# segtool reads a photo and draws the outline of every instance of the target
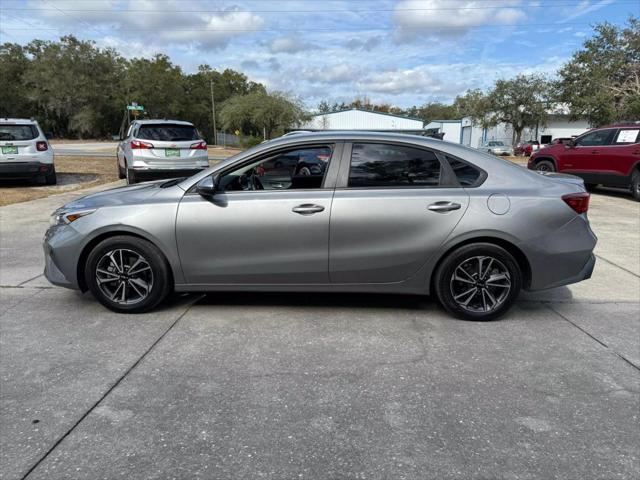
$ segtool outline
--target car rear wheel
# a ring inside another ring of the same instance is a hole
[[[55,167],[52,167],[51,172],[48,174],[44,176],[44,183],[47,185],[56,185],[57,183],[57,178],[56,174]]]
[[[518,297],[522,284],[522,274],[518,264],[511,254],[501,247],[487,243],[476,243],[463,246],[447,256],[437,270],[434,281],[435,292],[444,309],[458,318],[467,320],[486,321],[496,319],[508,311]]]
[[[117,164],[118,176],[119,179],[124,179],[126,178],[126,174],[124,170],[120,165],[119,160],[117,160]]]
[[[131,169],[126,168],[126,176],[127,184],[133,184],[137,183],[137,180],[135,172]]]
[[[555,166],[552,161],[548,160],[541,160],[535,163],[535,170],[542,172],[555,172],[556,170]]]
[[[172,287],[169,267],[162,253],[150,242],[136,237],[124,236],[115,236],[102,241],[89,254],[85,268],[85,283],[96,299],[106,307],[116,312],[127,313],[139,313],[151,310],[165,298]]]
[[[636,170],[633,174],[632,176],[631,185],[631,192],[633,197],[636,201],[640,201],[640,171]]]

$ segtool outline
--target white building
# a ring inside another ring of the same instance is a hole
[[[416,133],[424,131],[424,120],[380,112],[356,109],[350,109],[339,111],[314,115],[310,121],[299,126],[299,129],[316,131],[333,130],[355,130],[386,131]]]
[[[430,133],[444,133],[444,140],[449,141],[477,148],[487,141],[500,140],[507,145],[512,145],[513,131],[511,125],[503,123],[493,127],[485,128],[474,124],[472,118],[466,117],[459,120],[433,120],[424,129]],[[549,144],[554,138],[578,136],[588,130],[590,126],[586,120],[570,121],[568,115],[562,114],[551,114],[548,118],[545,125],[540,125],[536,128],[526,128],[522,133],[522,140],[536,140],[543,144]]]

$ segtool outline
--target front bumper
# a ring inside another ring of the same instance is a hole
[[[26,162],[0,162],[0,178],[12,178],[16,179],[25,178],[31,178],[39,176],[48,175],[53,169],[53,164],[32,161]]]
[[[79,234],[70,225],[61,225],[51,227],[46,231],[43,243],[44,256],[45,260],[44,274],[48,281],[57,286],[73,289],[79,289],[77,274],[77,265],[79,248],[81,243]]]

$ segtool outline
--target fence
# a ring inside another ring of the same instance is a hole
[[[221,146],[225,146],[240,147],[240,141],[239,137],[233,134],[228,133],[221,131],[217,131],[217,144]]]

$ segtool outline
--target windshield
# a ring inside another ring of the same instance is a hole
[[[501,141],[491,141],[493,142],[489,142],[489,146],[504,146],[503,142]]]
[[[37,128],[33,125],[2,124],[0,127],[0,141],[30,140],[34,139],[38,137],[38,133]]]
[[[139,129],[136,138],[147,140],[166,141],[172,142],[181,141],[187,141],[200,140],[197,130],[192,125],[166,124],[144,124]]]

